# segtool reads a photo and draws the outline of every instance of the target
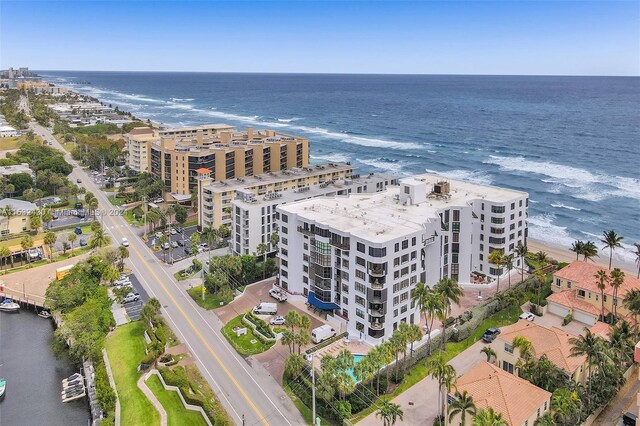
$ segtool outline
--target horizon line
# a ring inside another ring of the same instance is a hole
[[[336,75],[389,76],[472,76],[495,77],[615,77],[617,78],[622,77],[639,78],[640,74],[621,74],[617,75],[601,74],[520,74],[464,73],[389,73],[367,72],[298,72],[276,71],[197,71],[171,70],[106,70],[52,69],[31,69],[36,72],[101,72],[124,73],[172,73],[195,74],[257,74],[280,75]]]

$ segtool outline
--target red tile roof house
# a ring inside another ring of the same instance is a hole
[[[604,291],[604,299],[601,299],[601,294],[595,276],[598,271],[603,269],[610,272],[601,266],[591,263],[580,261],[575,261],[553,274],[553,281],[551,287],[553,294],[547,297],[548,306],[547,311],[563,317],[572,312],[575,320],[591,326],[597,323],[602,307],[602,300],[604,300],[604,314],[612,312],[614,304],[617,304],[617,314],[632,321],[629,311],[623,307],[622,302],[627,292],[632,289],[640,289],[640,280],[629,274],[625,274],[624,283],[619,287],[616,301],[613,296],[615,290],[608,283]]]

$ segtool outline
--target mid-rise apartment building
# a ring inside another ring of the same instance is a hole
[[[373,173],[362,176],[353,174],[350,179],[332,180],[309,186],[305,186],[279,192],[268,193],[264,195],[256,195],[254,191],[246,189],[240,189],[236,191],[236,198],[232,202],[231,247],[233,252],[238,255],[255,253],[260,244],[266,244],[268,253],[274,252],[275,248],[270,242],[270,236],[277,232],[276,219],[276,206],[297,201],[318,197],[324,197],[345,196],[351,194],[373,193],[385,190],[388,185],[397,185],[397,179],[390,175]]]
[[[128,152],[127,165],[133,170],[139,173],[149,172],[150,147],[151,143],[159,141],[159,137],[154,133],[153,129],[146,127],[136,127],[124,136],[125,142],[125,148]]]
[[[179,200],[190,195],[197,186],[197,169],[208,169],[213,180],[225,180],[308,166],[308,139],[283,134],[272,130],[254,130],[250,127],[244,132],[235,131],[232,127],[224,125],[212,125],[195,128],[163,130],[159,132],[160,140],[150,145],[150,172],[155,178],[164,181],[165,191]]]
[[[280,269],[278,284],[289,292],[306,296],[309,303],[347,325],[347,332],[365,337],[374,343],[389,337],[401,322],[419,323],[420,317],[410,305],[410,294],[416,283],[422,281],[433,287],[441,278],[449,277],[461,282],[470,282],[477,272],[495,277],[503,272],[488,263],[488,254],[495,249],[511,255],[518,244],[525,244],[527,233],[527,193],[460,181],[448,180],[436,175],[423,175],[399,180],[399,185],[375,194],[352,194],[346,197],[318,198],[278,206],[276,216],[280,240],[279,247]],[[519,258],[513,261],[518,266]]]
[[[232,218],[232,202],[236,197],[236,191],[244,189],[259,197],[284,191],[322,184],[328,182],[349,179],[353,176],[354,167],[348,164],[336,163],[328,163],[328,164],[296,168],[233,179],[227,179],[214,181],[211,171],[205,168],[197,169],[198,197],[198,225],[201,229],[207,227],[213,227],[217,228],[223,225],[231,226]]]

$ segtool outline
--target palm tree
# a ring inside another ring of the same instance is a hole
[[[285,374],[289,379],[296,378],[303,370],[305,363],[304,359],[301,355],[290,354],[285,361],[285,365],[284,370]]]
[[[486,410],[482,409],[478,410],[473,420],[473,426],[507,426],[507,422],[502,418],[502,414],[494,411],[492,407],[490,407]]]
[[[365,357],[371,364],[373,369],[376,371],[376,395],[380,395],[380,379],[381,371],[386,365],[385,360],[385,356],[384,352],[386,349],[381,345],[372,347]]]
[[[399,328],[394,331],[392,335],[387,341],[390,349],[394,355],[395,359],[395,382],[398,383],[399,361],[399,353],[406,349],[406,340],[402,331]]]
[[[53,220],[53,213],[51,209],[47,207],[42,210],[42,220],[46,225],[46,227],[48,230],[50,222]]]
[[[445,351],[446,339],[446,318],[450,313],[452,302],[459,306],[460,299],[464,294],[464,292],[457,282],[457,281],[451,278],[443,278],[434,286],[434,290],[442,295],[444,309],[441,316],[443,320],[442,350]]]
[[[439,411],[439,416],[441,419],[444,415],[444,407],[446,400],[446,394],[444,394],[445,390],[449,390],[453,384],[456,378],[456,372],[453,366],[447,364],[443,356],[443,352],[440,352],[433,356],[427,360],[426,367],[427,374],[431,375],[434,379],[438,381],[439,389],[438,401]]]
[[[500,250],[495,250],[490,253],[488,258],[488,262],[496,267],[497,271],[497,279],[496,294],[499,293],[500,278],[501,272],[501,267],[505,262],[504,254]]]
[[[618,235],[613,229],[609,231],[603,232],[603,237],[600,241],[604,244],[603,248],[608,248],[610,252],[609,266],[609,270],[611,270],[612,262],[612,257],[613,251],[617,248],[622,247],[621,243],[624,237]]]
[[[604,321],[604,291],[609,280],[609,278],[606,271],[601,269],[596,273],[594,277],[596,280],[598,289],[600,290],[601,308],[601,317]]]
[[[417,324],[410,324],[407,330],[406,336],[407,340],[410,344],[410,357],[412,360],[414,351],[413,348],[415,342],[419,342],[423,336],[422,330],[420,328]]]
[[[613,288],[613,306],[614,316],[617,317],[617,313],[618,297],[617,298],[619,288],[624,283],[625,279],[625,273],[618,268],[614,268],[610,275],[610,284]]]
[[[52,259],[52,247],[55,243],[57,239],[57,235],[53,232],[51,231],[47,231],[44,237],[44,242],[47,246],[49,250],[49,256],[50,262]]]
[[[504,258],[504,266],[505,266],[508,273],[508,288],[510,291],[511,287],[511,273],[510,275],[511,269],[512,271],[514,267],[513,258],[513,254],[510,255],[505,257]]]
[[[124,260],[128,258],[130,254],[128,248],[124,246],[120,245],[118,248],[118,257],[120,260],[119,264],[120,263],[119,267],[120,271],[123,271],[124,267]]]
[[[579,256],[584,253],[583,252],[584,246],[584,242],[580,240],[576,240],[572,245],[570,249],[572,251],[576,253],[576,261],[579,260]]]
[[[532,343],[526,338],[522,336],[515,336],[511,344],[514,349],[518,349],[519,351],[518,370],[528,367],[534,356],[534,351]]]
[[[365,356],[359,363],[355,365],[354,370],[354,375],[359,381],[363,383],[367,382],[375,377],[376,373],[376,369],[369,357]]]
[[[28,249],[33,247],[34,242],[32,237],[28,235],[25,235],[21,240],[20,244],[22,248],[26,253]],[[30,257],[27,252],[26,256],[30,267],[30,265],[31,260]]]
[[[466,425],[466,417],[467,413],[474,417],[476,413],[476,407],[471,396],[470,396],[466,390],[461,393],[458,391],[455,392],[454,399],[450,406],[448,410],[449,416],[448,420],[452,423],[454,416],[460,415],[460,425]]]
[[[485,354],[487,358],[487,362],[491,362],[491,357],[496,358],[497,356],[496,352],[489,346],[484,346],[481,350],[480,352]]]
[[[520,257],[521,263],[521,281],[525,281],[524,280],[525,256],[527,255],[528,251],[527,247],[519,243],[515,250],[515,254],[519,257]]]
[[[295,335],[292,331],[288,330],[284,330],[282,334],[281,340],[281,344],[283,345],[287,345],[289,349],[289,354],[293,354],[294,350],[295,340]]]
[[[265,274],[266,270],[265,265],[266,267],[266,255],[268,248],[266,244],[264,243],[260,243],[256,248],[256,252],[257,256],[262,256],[263,258],[263,263],[262,267],[263,271],[263,281],[265,278]]]
[[[11,251],[10,250],[6,245],[2,245],[1,247],[0,245],[0,259],[3,259],[4,261],[5,271],[6,273],[7,262],[6,258],[10,256],[11,255]]]
[[[6,205],[5,207],[0,210],[0,215],[7,217],[6,230],[9,231],[11,218],[16,214],[14,210],[11,206],[12,205]]]
[[[164,246],[167,242],[168,244],[168,236],[163,233],[160,237],[159,239],[159,243],[161,248],[163,251],[163,259],[166,264],[166,257],[167,251]]]
[[[107,246],[111,244],[111,237],[107,235],[105,231],[101,228],[96,231],[89,240],[88,244],[91,249],[101,248]]]
[[[382,418],[384,426],[391,426],[395,424],[398,419],[401,421],[403,420],[403,412],[400,406],[397,404],[390,402],[388,398],[382,398],[378,406],[378,410],[376,413],[376,417]]]
[[[572,346],[570,350],[570,356],[573,357],[586,356],[586,360],[588,369],[588,394],[587,396],[590,408],[591,390],[591,382],[592,366],[597,366],[601,355],[602,344],[601,343],[601,338],[598,337],[591,332],[588,327],[584,328],[585,333],[579,336],[570,338],[569,342]]]
[[[104,281],[108,282],[111,286],[112,285],[114,284],[112,283],[120,277],[120,273],[117,268],[111,265],[110,265],[105,268],[101,277]]]
[[[638,322],[637,318],[640,313],[640,289],[635,288],[628,291],[625,295],[623,301],[623,306],[635,317],[636,323]]]
[[[67,236],[67,240],[70,244],[71,248],[71,254],[73,257],[73,244],[76,240],[77,239],[77,235],[74,233],[72,233]]]
[[[586,262],[590,260],[591,260],[592,262],[594,257],[598,257],[598,249],[594,242],[589,241],[584,244],[582,251],[583,259]]]
[[[582,404],[577,392],[564,388],[558,388],[553,392],[551,400],[551,406],[554,412],[554,419],[558,425],[565,425],[576,424],[576,415],[579,414]]]
[[[434,291],[423,282],[419,282],[411,293],[411,301],[418,311],[420,315],[424,316],[427,337],[428,355],[431,355],[431,332],[433,328],[433,323],[436,317],[440,317],[440,312],[444,310],[441,294]]]
[[[638,269],[637,278],[640,279],[640,242],[637,242],[633,245],[635,246],[635,250],[634,254],[636,257],[635,262],[637,263],[638,267]]]

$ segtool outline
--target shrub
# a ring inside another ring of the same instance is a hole
[[[573,312],[570,312],[563,318],[562,325],[565,326],[573,321]]]
[[[108,377],[104,363],[100,362],[95,365],[95,377],[96,395],[102,409],[106,413],[114,413],[117,398],[113,389],[110,385]]]
[[[530,312],[537,316],[542,316],[542,309],[537,305],[533,303],[531,303],[530,308]]]
[[[71,201],[65,200],[61,201],[61,202],[49,205],[48,207],[53,209],[58,208],[66,207],[69,206],[70,202]]]
[[[263,320],[259,318],[251,312],[249,312],[242,318],[247,321],[253,325],[256,331],[257,331],[265,337],[270,339],[274,339],[275,335],[267,323]]]
[[[327,340],[326,340],[315,346],[306,350],[305,352],[306,354],[310,354],[331,344],[337,341],[342,339],[347,336],[346,332],[343,333],[335,336]]]
[[[455,322],[455,318],[450,316],[451,317],[446,318],[445,323],[446,326],[448,326],[454,323]]]

